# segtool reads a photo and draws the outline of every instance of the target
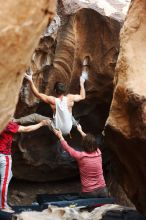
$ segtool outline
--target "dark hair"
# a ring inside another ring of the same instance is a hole
[[[54,86],[54,89],[57,95],[61,95],[65,93],[66,92],[66,88],[64,84],[60,82],[56,82]]]
[[[86,134],[85,138],[84,136],[82,142],[82,146],[84,151],[89,153],[94,152],[98,149],[98,145],[96,141],[96,139],[92,134],[88,133],[89,134]]]

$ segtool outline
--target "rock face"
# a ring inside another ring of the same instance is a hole
[[[146,181],[146,174],[145,170],[146,164],[145,154],[146,140],[146,85],[145,81],[146,77],[146,63],[145,59],[146,47],[144,40],[146,37],[146,1],[134,0],[129,11],[128,15],[121,32],[120,39],[121,43],[120,52],[116,68],[115,85],[114,93],[106,128],[106,138],[113,154],[113,167],[118,180],[124,189],[130,200],[134,203],[138,210],[146,214],[146,189],[145,185]]]
[[[82,9],[71,15],[66,15],[63,4],[60,4],[58,14],[61,19],[61,24],[57,36],[53,37],[50,35],[45,37],[48,47],[51,45],[47,56],[51,55],[51,63],[44,66],[42,64],[42,69],[36,68],[32,68],[34,81],[38,89],[42,92],[46,94],[54,95],[53,87],[56,81],[64,82],[68,88],[68,91],[74,93],[79,93],[79,77],[81,73],[83,56],[89,55],[91,59],[91,64],[89,78],[88,82],[86,84],[87,97],[85,101],[80,103],[74,107],[74,116],[78,119],[86,130],[96,134],[102,130],[107,116],[112,97],[113,87],[114,70],[117,59],[119,47],[119,34],[121,23],[109,17],[102,16],[96,11],[90,8]],[[50,142],[52,138],[51,134],[41,132],[41,128],[38,133],[25,136],[20,140],[19,151],[14,156],[14,176],[18,178],[23,178],[38,181],[43,181],[68,178],[69,177],[76,174],[76,172],[73,173],[76,169],[72,162],[67,165],[65,160],[62,156],[59,160],[59,155],[55,147],[58,148],[54,139]],[[49,107],[38,100],[34,96],[31,92],[28,83],[24,82],[16,112],[16,117],[23,116],[33,112],[41,113],[41,114],[52,117]],[[39,51],[38,56],[42,56],[43,51]],[[28,173],[27,171],[28,163],[31,168]],[[74,139],[79,136],[72,134]],[[22,167],[17,165],[21,162]],[[73,146],[78,142],[74,141]],[[38,179],[38,174],[42,176]],[[22,152],[24,148],[26,152]]]
[[[36,5],[36,1],[33,0],[29,1],[15,0],[13,1],[9,0],[7,1],[1,1],[2,5],[0,15],[0,54],[1,58],[0,65],[1,70],[0,79],[0,102],[1,106],[0,113],[0,131],[2,130],[10,118],[14,113],[15,109],[18,99],[18,95],[21,87],[24,74],[24,71],[29,64],[30,59],[34,50],[38,43],[38,41],[42,32],[46,26],[48,21],[52,16],[56,9],[56,1],[52,0],[40,0]]]
[[[107,16],[119,21],[123,21],[127,13],[128,7],[129,9],[130,0],[97,0],[99,1],[93,0],[76,0],[72,1],[68,0],[62,0],[63,5],[65,9],[66,14],[71,14],[75,13],[79,10],[83,8],[89,8],[93,9],[99,13],[104,16]]]
[[[18,0],[13,1],[8,0],[3,3],[0,15],[0,48],[1,60],[0,64],[1,68],[0,81],[0,101],[1,105],[0,114],[0,129],[2,130],[14,112],[18,99],[18,93],[20,92],[20,98],[17,106],[16,117],[24,116],[30,113],[35,112],[48,116],[53,116],[48,106],[37,100],[32,94],[26,81],[20,91],[25,69],[33,72],[33,78],[36,85],[41,92],[54,95],[53,87],[56,81],[60,81],[64,82],[68,88],[68,92],[79,93],[79,78],[81,71],[83,57],[88,55],[91,60],[89,79],[86,85],[87,97],[85,101],[75,105],[74,110],[75,117],[80,118],[80,121],[86,131],[90,131],[97,134],[102,130],[106,121],[106,127],[105,132],[107,142],[111,150],[113,157],[113,166],[116,177],[130,199],[140,211],[146,214],[146,196],[145,184],[146,180],[145,169],[146,123],[146,90],[145,81],[146,75],[145,71],[146,63],[144,58],[146,49],[144,42],[146,35],[146,31],[145,27],[146,21],[146,4],[144,0],[133,0],[127,17],[120,36],[121,42],[121,47],[115,74],[115,67],[119,51],[119,32],[130,2],[129,0],[103,0],[99,1],[91,0],[70,1],[66,0],[59,1],[59,5],[57,11],[58,15],[54,16],[56,9],[56,0],[40,0],[39,3],[33,0],[26,1]],[[53,135],[49,133],[46,127],[36,132],[18,137],[18,141],[13,144],[19,147],[14,149],[14,162],[13,166],[14,176],[20,179],[36,181],[42,181],[62,179],[72,177],[77,174],[77,169],[74,161],[63,152]],[[79,142],[79,136],[74,132],[75,138],[69,142],[74,146]]]
[[[120,36],[121,42],[120,52],[116,69],[116,76],[114,72],[119,50],[119,31],[130,1],[104,0],[99,1],[91,0],[70,1],[66,0],[59,1],[58,14],[61,19],[61,27],[58,19],[52,29],[54,30],[45,30],[47,23],[49,24],[55,11],[56,1],[52,0],[41,0],[37,3],[33,0],[26,1],[18,0],[13,1],[8,0],[3,3],[0,15],[0,48],[1,60],[0,64],[1,68],[0,81],[0,101],[1,105],[0,114],[0,129],[2,130],[14,112],[23,78],[25,69],[29,66],[28,71],[33,71],[33,78],[39,90],[47,94],[54,94],[53,87],[56,81],[61,81],[66,83],[69,92],[75,93],[79,93],[79,78],[81,71],[81,65],[83,57],[87,55],[91,58],[91,63],[89,79],[86,85],[87,99],[74,107],[74,115],[79,119],[85,130],[95,133],[100,132],[103,128],[107,117],[109,113],[105,131],[107,142],[112,152],[113,157],[112,161],[115,174],[119,182],[122,186],[130,199],[136,206],[138,210],[146,214],[146,190],[145,186],[146,180],[145,168],[146,164],[145,160],[146,132],[146,86],[145,82],[146,74],[145,49],[146,29],[146,2],[143,0],[133,0],[127,17]],[[44,128],[25,136],[18,137],[18,143],[14,143],[19,147],[14,149],[14,176],[21,179],[40,181],[53,180],[71,177],[77,173],[75,162],[70,159],[61,151],[60,147],[54,138],[52,134],[48,134],[48,130]],[[17,117],[23,116],[33,112],[37,112],[47,116],[51,116],[51,112],[48,106],[40,102],[32,96],[28,85],[25,81],[21,89],[20,97],[16,113]],[[76,134],[76,138],[71,144],[75,145],[79,138]],[[114,96],[113,93],[113,78],[114,80]]]

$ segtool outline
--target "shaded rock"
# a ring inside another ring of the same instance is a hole
[[[121,32],[120,38],[121,42],[120,52],[116,68],[115,83],[115,88],[112,103],[106,128],[106,138],[111,150],[113,154],[113,158],[112,160],[114,172],[119,182],[132,202],[133,202],[138,210],[146,214],[146,190],[145,186],[146,180],[146,174],[145,170],[146,162],[145,156],[146,136],[146,88],[145,84],[146,72],[145,70],[146,64],[145,60],[146,46],[143,41],[146,37],[146,14],[145,16],[146,8],[146,2],[144,1],[133,0],[132,4]]]
[[[1,131],[13,115],[15,110],[18,99],[18,95],[21,87],[24,74],[24,71],[29,64],[29,62],[35,47],[37,46],[40,36],[42,32],[45,28],[49,19],[50,20],[52,16],[55,11],[56,1],[48,0],[40,0],[36,5],[36,1],[33,0],[29,1],[15,0],[13,1],[9,0],[3,2],[3,6],[1,7],[0,20],[0,51],[1,59],[0,66],[1,70],[0,79],[0,95],[1,93],[0,102],[1,106],[0,113],[0,129]]]
[[[77,166],[75,160],[71,158],[68,154],[63,151],[59,143],[49,131],[49,130],[44,128],[26,135],[22,136],[18,147],[13,148],[14,152],[13,157],[13,176],[19,179],[35,181],[40,182],[45,181],[49,181],[65,179],[77,176],[78,172]]]
[[[20,198],[23,198],[27,196],[27,194],[23,192],[19,191],[13,191],[13,194],[12,197],[13,195],[18,197]]]

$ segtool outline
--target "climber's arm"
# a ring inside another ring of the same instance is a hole
[[[86,94],[84,84],[85,81],[81,80],[80,81],[80,94],[72,95],[70,95],[72,100],[75,102],[78,102],[85,99],[86,98]]]
[[[55,103],[55,98],[52,96],[48,96],[44,94],[39,92],[33,82],[32,77],[32,76],[26,74],[25,77],[29,82],[33,93],[35,96],[45,102],[45,103],[54,105]]]
[[[47,125],[47,121],[45,120],[44,120],[39,123],[34,125],[26,126],[22,126],[20,125],[18,129],[18,132],[25,132],[25,133],[33,131],[38,129],[43,126]]]

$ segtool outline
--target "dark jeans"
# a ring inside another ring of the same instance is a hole
[[[107,187],[102,187],[104,188],[100,188],[93,190],[95,191],[87,192],[81,192],[80,196],[81,194],[81,197],[85,198],[89,197],[87,198],[91,197],[94,198],[92,197],[96,197],[100,198],[98,197],[102,198],[109,197]]]

